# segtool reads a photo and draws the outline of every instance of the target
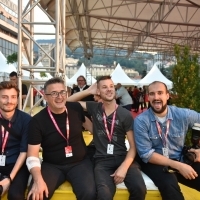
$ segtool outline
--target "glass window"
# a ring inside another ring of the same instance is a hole
[[[2,46],[2,39],[0,37],[0,46]]]
[[[2,44],[3,48],[5,48],[5,44],[6,46],[5,41],[4,39]]]

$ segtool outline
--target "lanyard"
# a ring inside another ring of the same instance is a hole
[[[112,120],[111,131],[109,132],[107,123],[106,118],[105,112],[103,112],[103,116],[104,124],[108,139],[109,139],[110,142],[110,144],[112,139],[114,127],[116,115],[116,110],[118,106],[119,105],[116,105]]]
[[[2,156],[4,153],[5,148],[8,138],[9,132],[4,130],[6,129],[2,126],[1,126],[2,140]],[[10,129],[11,126],[10,121],[8,125]],[[0,114],[0,118],[2,118],[1,112]]]
[[[54,125],[59,133],[67,142],[67,147],[69,143],[69,123],[68,116],[66,118],[66,126],[67,134],[67,138],[65,137],[63,133],[62,133],[55,120],[52,114],[51,113],[50,109],[49,108],[48,106],[47,108],[48,112],[51,119]],[[66,113],[68,114],[67,109],[66,107]]]
[[[170,120],[167,120],[167,124],[166,133],[164,135],[164,139],[162,136],[162,131],[160,126],[158,122],[156,120],[156,124],[158,132],[158,133],[161,139],[164,146],[165,148],[167,143],[167,138],[169,131]]]

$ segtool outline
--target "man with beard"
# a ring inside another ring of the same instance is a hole
[[[73,95],[68,98],[68,101],[76,101],[92,94],[98,94],[101,98],[101,102],[80,102],[83,108],[88,111],[88,113],[92,115],[93,125],[93,131],[94,143],[96,148],[95,157],[95,166],[94,170],[97,189],[97,200],[112,200],[116,190],[116,185],[124,181],[125,184],[130,194],[129,200],[135,200],[133,199],[141,200],[145,199],[146,188],[137,163],[135,161],[136,150],[133,135],[132,125],[133,119],[130,112],[126,109],[116,104],[115,95],[115,88],[110,76],[103,76],[97,81],[97,85],[93,85],[88,89]],[[125,140],[126,135],[130,145],[130,149],[126,151]]]
[[[5,81],[0,83],[0,133],[1,131],[0,138],[0,145],[1,149],[0,162],[0,195],[3,195],[8,189],[8,200],[20,200],[25,199],[25,192],[27,185],[29,174],[28,170],[24,162],[25,162],[27,149],[27,131],[29,122],[31,118],[29,115],[17,109],[19,90],[16,84],[12,82]]]
[[[159,189],[163,200],[183,200],[184,198],[177,181],[187,186],[200,191],[200,149],[191,149],[190,152],[194,152],[196,156],[195,162],[191,166],[182,162],[182,151],[188,129],[192,127],[196,123],[200,123],[200,114],[192,110],[167,105],[167,101],[169,98],[169,94],[166,85],[160,81],[155,81],[148,86],[148,95],[151,106],[148,110],[138,116],[134,122],[134,129],[136,145],[137,150],[140,157],[142,159],[141,164],[142,171],[148,175]],[[174,169],[174,174],[164,169],[168,169],[167,167]]]

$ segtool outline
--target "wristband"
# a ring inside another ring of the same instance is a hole
[[[7,178],[11,181],[10,182],[11,184],[13,180],[11,178],[9,174]]]

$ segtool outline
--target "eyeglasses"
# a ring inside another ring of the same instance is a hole
[[[76,80],[80,82],[81,81],[86,81],[84,80]]]
[[[59,93],[62,97],[66,96],[67,92],[68,91],[63,90],[59,92],[54,91],[48,94],[44,94],[47,95],[51,95],[51,97],[55,98],[59,96]]]

